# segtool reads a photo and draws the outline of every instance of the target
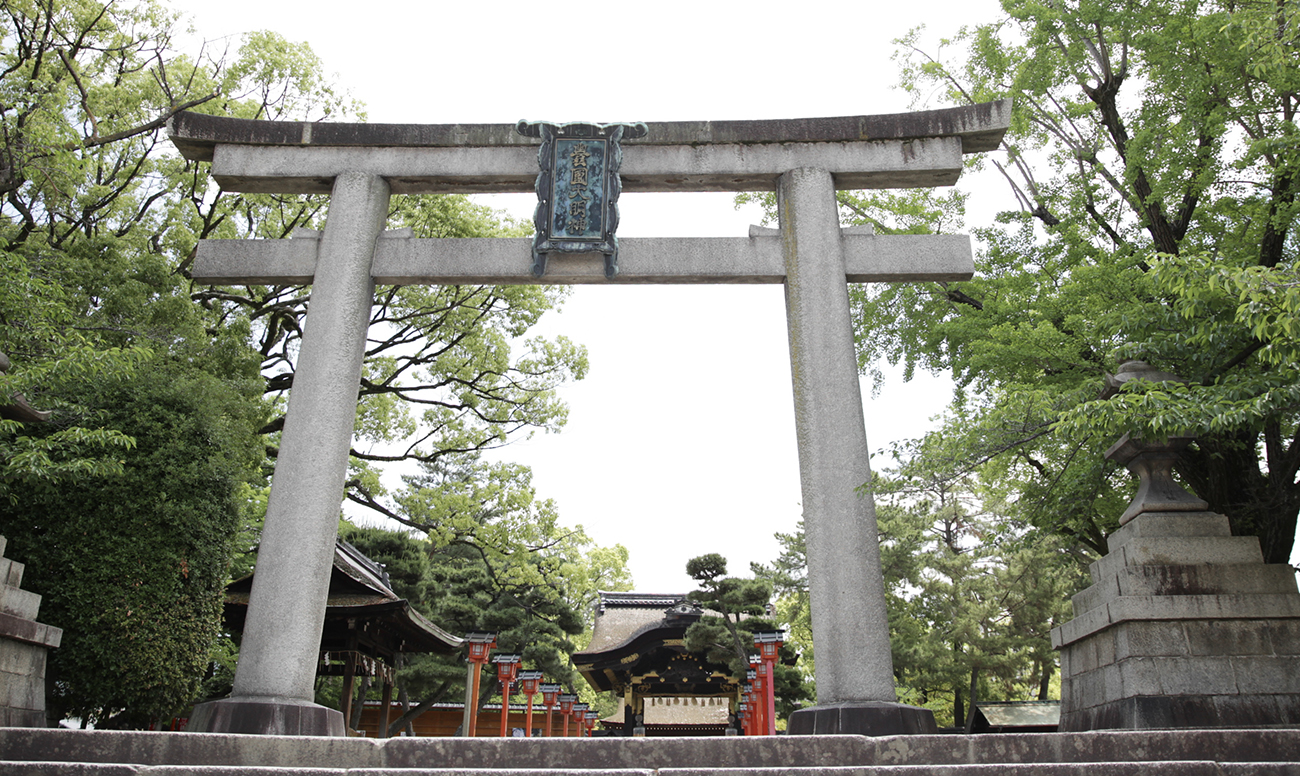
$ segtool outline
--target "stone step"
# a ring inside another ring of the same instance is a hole
[[[83,731],[0,727],[0,774],[48,774],[183,773],[376,774],[451,774],[555,776],[601,773],[727,776],[742,773],[765,776],[943,773],[975,775],[1014,772],[1030,775],[1129,773],[1139,759],[1145,773],[1164,773],[1161,763],[1176,762],[1189,774],[1202,763],[1220,762],[1216,773],[1228,774],[1225,763],[1253,764],[1276,759],[1275,770],[1239,770],[1234,773],[1300,773],[1300,729],[1102,731],[1093,733],[901,736],[874,738],[855,736],[786,736],[751,738],[598,738],[594,739],[398,738],[385,740],[125,731]],[[1089,769],[1069,771],[1007,771],[1023,764]],[[124,770],[88,770],[90,762]],[[904,767],[923,770],[884,770]]]
[[[423,768],[398,769],[386,768],[290,768],[247,766],[157,766],[29,761],[0,763],[6,776],[1003,776],[1300,776],[1300,763],[1219,763],[1212,761],[1182,761],[1082,763],[976,764],[946,765],[897,765],[803,768],[635,769],[538,769],[518,770]]]

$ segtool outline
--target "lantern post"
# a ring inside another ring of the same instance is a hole
[[[500,737],[508,736],[509,699],[511,694],[511,687],[516,677],[522,657],[516,654],[499,654],[492,659],[497,666],[498,679],[502,686],[502,699]]]
[[[752,703],[756,709],[755,730],[755,735],[769,735],[766,704],[766,689],[769,684],[766,680],[761,659],[757,656],[751,656],[750,660],[752,668],[746,673],[750,679],[752,690]]]
[[[569,723],[573,708],[578,696],[571,694],[562,694],[558,696],[558,700],[563,721],[563,737],[569,737]]]
[[[768,735],[775,735],[775,666],[779,656],[779,650],[783,645],[784,631],[775,631],[754,633],[754,645],[760,649],[760,655],[766,674],[766,691],[765,706]]]
[[[560,684],[542,684],[539,689],[543,697],[543,704],[547,711],[546,718],[546,726],[545,737],[552,737],[552,723],[553,711],[558,699],[561,689]]]
[[[542,671],[521,671],[519,675],[520,688],[527,698],[525,730],[525,737],[532,738],[533,709],[533,700],[543,676]]]
[[[591,737],[594,727],[600,716],[599,712],[590,710],[585,713],[585,722],[587,737]]]
[[[488,661],[490,652],[496,645],[496,633],[471,632],[467,634],[465,640],[469,647],[468,663],[469,667],[469,680],[466,684],[465,708],[463,713],[462,728],[464,736],[472,737],[476,735],[478,696],[482,666]]]
[[[585,725],[585,715],[589,707],[587,703],[573,703],[571,715],[572,713],[577,731],[577,737],[582,738]]]
[[[750,735],[749,724],[749,705],[747,701],[742,700],[737,706],[737,717],[740,724],[740,728],[743,735]]]

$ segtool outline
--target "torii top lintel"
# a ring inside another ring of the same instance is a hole
[[[624,191],[774,191],[777,178],[790,168],[815,167],[831,171],[837,188],[902,188],[953,185],[961,172],[961,155],[995,149],[1010,123],[1010,99],[955,108],[894,114],[786,120],[651,123],[648,137],[625,141],[626,158],[621,173]],[[172,141],[187,159],[213,162],[213,176],[225,190],[265,193],[329,193],[332,179],[345,170],[364,170],[387,178],[394,193],[532,192],[537,175],[536,140],[518,135],[513,124],[457,124],[441,125],[286,122],[239,119],[184,112],[168,122]]]

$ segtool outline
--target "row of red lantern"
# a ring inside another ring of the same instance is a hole
[[[540,691],[547,712],[545,736],[553,736],[553,714],[555,707],[559,706],[563,723],[563,737],[569,737],[570,719],[575,723],[578,737],[589,736],[599,717],[598,713],[589,709],[589,705],[577,702],[578,695],[561,694],[562,687],[557,684],[543,684],[543,673],[539,671],[519,671],[522,660],[521,655],[499,654],[490,659],[497,667],[497,677],[502,686],[502,703],[500,736],[509,736],[509,700],[517,683],[527,699],[525,719],[525,737],[532,737],[534,696]],[[495,646],[495,633],[469,633],[465,639],[469,646],[470,682],[471,692],[467,694],[466,734],[473,736],[477,723],[477,701],[481,666],[488,662],[489,653]]]
[[[750,658],[751,669],[746,672],[748,681],[738,711],[744,735],[775,735],[775,666],[784,637],[784,631],[754,633],[754,645],[759,648],[759,654]]]

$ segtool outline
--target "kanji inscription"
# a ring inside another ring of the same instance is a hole
[[[561,124],[521,121],[515,127],[521,135],[543,138],[538,157],[540,171],[536,184],[538,203],[534,218],[536,233],[533,249],[533,273],[539,277],[544,276],[548,254],[556,252],[605,254],[605,276],[612,278],[618,274],[617,242],[618,198],[621,188],[618,171],[621,161],[620,140],[645,136],[648,131],[645,124],[606,124],[573,123]]]

